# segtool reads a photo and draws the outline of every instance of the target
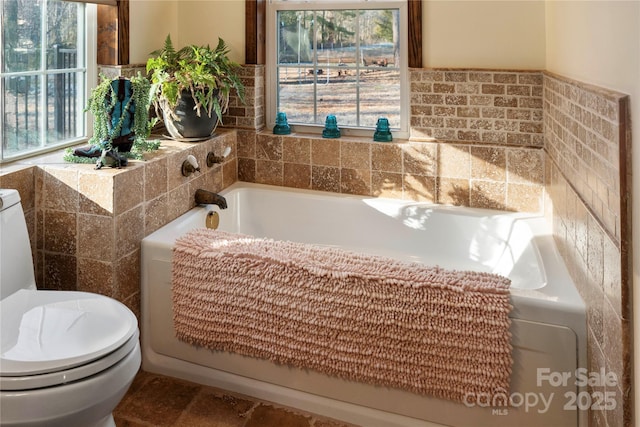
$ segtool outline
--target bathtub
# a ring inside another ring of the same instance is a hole
[[[244,183],[236,183],[222,192],[229,208],[221,211],[217,206],[196,207],[142,240],[142,334],[144,370],[185,379],[293,407],[363,426],[586,426],[586,412],[577,410],[579,396],[588,393],[575,384],[586,364],[586,322],[585,307],[555,247],[548,224],[542,216],[478,209],[450,207],[405,201],[353,196]],[[206,220],[215,210],[219,215],[219,229],[262,237],[332,246],[449,268],[497,273],[511,278],[513,354],[514,362],[510,391],[502,396],[468,396],[464,403],[457,403],[399,390],[348,381],[323,375],[313,371],[278,365],[263,360],[190,346],[174,338],[171,299],[171,257],[174,240],[192,228],[205,226]]]

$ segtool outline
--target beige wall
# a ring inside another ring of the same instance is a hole
[[[223,38],[230,50],[230,59],[240,63],[244,63],[245,57],[245,9],[243,0],[190,1],[180,0],[178,11],[178,25],[180,41],[180,46],[191,44],[216,46],[219,37]]]
[[[589,83],[617,90],[631,95],[631,112],[633,148],[632,152],[633,186],[636,190],[632,196],[634,217],[633,226],[634,268],[633,281],[635,290],[640,286],[640,208],[640,152],[636,143],[640,140],[640,109],[638,105],[640,98],[640,1],[581,1],[569,2],[548,0],[546,7],[546,42],[547,48],[546,67],[549,71]],[[634,325],[634,350],[636,363],[640,361],[640,327],[637,319]],[[634,292],[633,313],[640,313],[640,292]],[[640,371],[636,365],[634,386],[640,386]],[[636,390],[636,401],[635,414],[640,413],[639,394]]]
[[[494,1],[472,0],[461,1],[425,0],[423,4],[423,66],[428,67],[522,69],[544,69],[545,61],[545,43],[544,39],[545,23],[545,0],[517,1]]]
[[[545,0],[513,1],[495,1],[473,0],[459,1],[425,0],[423,6],[424,67],[458,67],[514,69],[545,69]],[[216,43],[218,37],[222,37],[231,49],[231,58],[241,64],[244,60],[244,0],[130,0],[131,28],[131,63],[145,63],[149,52],[161,47],[167,33],[171,32],[174,45]]]
[[[231,50],[230,55],[231,59],[240,63],[244,63],[245,49],[244,18],[245,9],[243,0],[130,0],[131,33],[130,54],[130,63],[146,63],[149,53],[162,47],[167,34],[171,33],[173,44],[178,48],[188,44],[209,45],[216,46],[219,37],[223,38]]]
[[[177,46],[177,19],[176,21],[178,2],[170,0],[165,1],[159,0],[130,0],[130,62],[133,64],[139,64],[146,63],[149,53],[162,47],[167,34],[171,34],[172,40]]]

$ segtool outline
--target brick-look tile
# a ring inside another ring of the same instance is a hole
[[[495,84],[482,84],[481,88],[481,92],[484,94],[504,94],[506,91],[506,87],[505,85]]]

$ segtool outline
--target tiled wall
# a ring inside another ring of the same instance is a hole
[[[424,138],[442,141],[462,141],[476,143],[535,147],[543,147],[542,100],[542,72],[531,71],[447,70],[423,70],[413,69],[411,73],[411,139]]]
[[[308,135],[274,136],[269,126],[263,131],[241,130],[238,134],[238,168],[239,180],[344,193],[400,198],[466,206],[535,212],[542,212],[544,173],[544,159],[542,147],[542,74],[538,72],[519,72],[459,70],[430,70],[414,69],[410,71],[411,89],[411,136],[409,140],[380,143],[364,138],[325,139]]]
[[[238,179],[245,181],[342,193],[390,197],[466,206],[537,212],[542,210],[544,165],[543,150],[518,147],[411,141],[381,143],[355,138],[325,139],[319,136],[299,135],[276,136],[269,131],[257,132],[239,130],[238,135]]]
[[[630,392],[631,352],[630,247],[631,243],[630,206],[630,145],[628,113],[628,96],[587,85],[547,73],[544,79],[544,110],[546,161],[547,214],[553,221],[556,240],[576,285],[587,306],[589,371],[598,372],[602,368],[617,375],[618,383],[613,387],[606,387],[606,391],[615,393],[617,405],[614,411],[590,411],[592,426],[630,426],[631,408]]]
[[[223,121],[225,127],[249,129],[262,129],[265,125],[265,73],[264,66],[258,65],[246,65],[241,68],[240,74],[241,80],[245,87],[245,101],[244,105],[234,91],[230,97],[229,110],[224,116]]]
[[[164,140],[159,151],[148,155],[147,161],[130,161],[127,167],[120,169],[105,168],[95,170],[93,165],[45,161],[41,165],[22,168],[16,172],[0,174],[0,186],[18,189],[22,197],[33,247],[36,269],[36,280],[39,288],[89,291],[111,296],[123,302],[138,314],[140,293],[140,241],[144,237],[195,206],[194,195],[197,188],[219,191],[237,180],[235,131],[219,129],[213,139],[199,144],[190,144]],[[181,164],[190,153],[197,158],[201,171],[184,178],[181,173]],[[210,150],[219,156],[228,145],[233,150],[223,163],[207,168],[206,155]]]

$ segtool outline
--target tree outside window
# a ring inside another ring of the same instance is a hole
[[[0,58],[0,119],[2,127],[2,140],[0,160],[7,160],[77,141],[85,136],[84,112],[86,68],[85,51],[85,16],[83,4],[56,0],[1,0],[2,42],[2,54]]]
[[[323,125],[328,114],[336,115],[340,127],[365,128],[374,128],[379,117],[388,117],[392,129],[400,129],[402,125],[402,55],[400,39],[400,10],[395,8],[374,9],[326,9],[276,10],[277,32],[277,51],[275,56],[276,94],[276,110],[286,113],[290,124],[313,125]]]

